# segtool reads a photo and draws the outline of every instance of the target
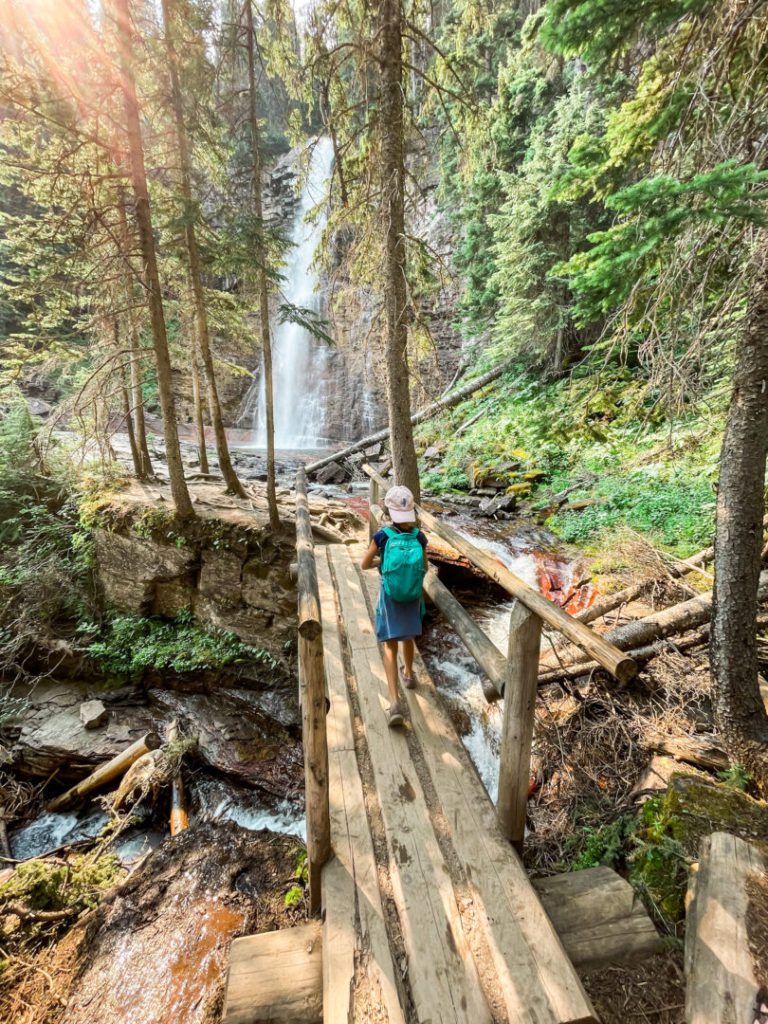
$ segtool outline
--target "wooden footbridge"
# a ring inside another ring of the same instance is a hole
[[[441,536],[518,599],[511,615],[508,659],[503,657],[432,573],[425,588],[479,662],[488,678],[486,696],[505,699],[498,802],[494,807],[420,658],[415,661],[417,689],[405,692],[408,712],[404,729],[387,728],[387,684],[373,625],[379,575],[359,570],[364,544],[313,547],[304,471],[296,481],[300,679],[306,771],[306,809],[311,921],[304,927],[238,939],[233,945],[224,1014],[225,1024],[254,1024],[259,1021],[400,1024],[554,1024],[597,1020],[576,970],[617,958],[645,954],[659,948],[656,931],[628,885],[612,871],[600,868],[531,883],[521,862],[542,621],[568,636],[622,681],[636,670],[625,655],[543,598],[489,556],[421,508],[420,517],[427,531]],[[371,530],[380,516],[379,489],[387,483],[367,466],[371,484]]]

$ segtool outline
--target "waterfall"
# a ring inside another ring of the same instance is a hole
[[[288,322],[274,326],[272,340],[273,364],[273,387],[276,448],[288,450],[321,448],[327,446],[326,427],[328,350],[326,343],[314,337],[299,324]],[[287,255],[282,291],[286,300],[296,306],[320,312],[320,297],[317,293],[318,275],[311,267],[326,221],[325,209],[312,223],[307,223],[306,216],[324,197],[332,168],[333,152],[331,140],[321,136],[310,149],[309,162],[290,235],[292,245]],[[246,400],[246,408],[252,408],[256,447],[266,448],[266,411],[263,361],[259,378],[251,390],[257,393]]]

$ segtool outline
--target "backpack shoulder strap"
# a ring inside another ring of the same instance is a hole
[[[391,527],[383,527],[383,531],[390,539],[398,535],[399,531]]]

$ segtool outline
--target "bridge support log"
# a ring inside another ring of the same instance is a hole
[[[540,618],[517,600],[510,615],[508,659],[508,675],[505,691],[497,812],[498,821],[502,832],[518,851],[522,853],[530,772],[530,759],[538,678],[538,669],[542,623]]]
[[[327,711],[319,592],[307,495],[307,483],[304,468],[299,468],[296,485],[296,525],[297,579],[299,631],[298,656],[305,771],[305,790],[308,870],[309,874],[309,911],[312,916],[320,911],[321,901],[320,873],[331,854],[326,717]]]

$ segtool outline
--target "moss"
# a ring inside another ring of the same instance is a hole
[[[732,786],[677,772],[671,779],[664,801],[664,812],[678,821],[678,838],[691,857],[697,857],[701,838],[715,831],[729,832],[746,840],[757,839],[768,841],[768,805],[764,802],[756,800]]]

